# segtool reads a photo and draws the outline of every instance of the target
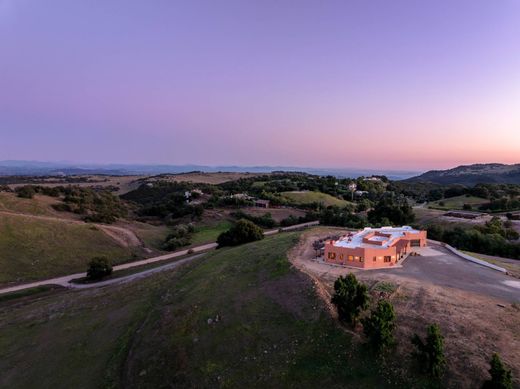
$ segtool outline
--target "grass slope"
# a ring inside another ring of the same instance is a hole
[[[0,284],[11,282],[18,282],[43,279],[75,272],[85,271],[87,262],[95,255],[106,255],[115,262],[121,262],[129,259],[131,255],[130,250],[122,248],[106,235],[90,225],[74,224],[5,215],[0,215]]]
[[[472,196],[468,196],[462,195],[441,200],[429,203],[428,206],[435,209],[448,210],[462,210],[465,203],[466,204],[470,204],[474,210],[478,210],[478,207],[483,204],[489,203],[489,200],[483,198]],[[440,205],[441,201],[445,205]]]
[[[192,237],[191,242],[192,245],[199,245],[216,241],[219,235],[223,232],[227,230],[234,224],[227,220],[222,220],[215,223],[208,225],[196,226],[195,231]]]
[[[298,238],[298,232],[276,236],[240,247],[218,250],[176,271],[163,273],[132,283],[97,290],[69,291],[33,300],[4,302],[0,307],[0,387],[19,388],[63,387],[85,388],[100,387],[156,388],[161,387],[337,387],[367,388],[387,385],[376,370],[378,365],[374,360],[352,346],[350,337],[326,314],[307,277],[291,268],[285,254]]]
[[[310,191],[296,191],[292,192],[283,192],[282,195],[296,205],[306,204],[313,203],[321,203],[325,206],[335,206],[344,207],[352,203],[345,200],[342,200],[328,194],[320,192]]]
[[[58,214],[50,205],[60,203],[59,199],[47,196],[37,195],[32,199],[18,198],[15,193],[0,192],[0,211],[2,210],[11,212],[42,216],[55,216]]]

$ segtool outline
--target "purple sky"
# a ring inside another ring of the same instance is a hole
[[[412,169],[445,168],[465,162],[520,162],[520,0],[378,1],[283,1],[279,0],[235,1],[158,0],[150,1],[0,0],[0,159],[65,160],[80,162],[270,165]]]

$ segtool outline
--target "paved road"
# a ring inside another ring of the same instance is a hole
[[[520,302],[520,280],[491,269],[465,260],[457,256],[440,246],[436,245],[429,246],[439,254],[414,257],[408,257],[404,262],[402,267],[389,270],[369,270],[369,274],[379,274],[392,275],[412,278],[417,280],[430,282],[436,285],[450,287],[486,295],[512,302]]]
[[[28,283],[0,289],[0,294],[8,293],[45,285],[57,285],[72,288],[83,288],[103,286],[112,283],[122,282],[139,278],[139,275],[143,274],[145,275],[175,267],[182,263],[198,258],[198,256],[193,256],[177,262],[138,273],[128,276],[91,284],[73,284],[70,280],[86,277],[86,272],[78,273],[65,276]],[[119,265],[113,267],[113,271],[123,270],[183,256],[188,254],[188,252],[193,253],[201,252],[214,249],[218,246],[216,242],[206,244],[175,252],[151,258]],[[273,235],[281,231],[290,231],[308,227],[318,225],[319,221],[314,221],[264,232],[265,236]]]

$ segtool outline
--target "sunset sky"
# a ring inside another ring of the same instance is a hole
[[[0,0],[0,160],[12,159],[109,163],[135,163],[269,165],[324,167],[352,167],[424,170],[477,162],[520,163],[520,0],[354,1],[295,1],[281,0],[233,1],[117,0],[82,1]]]

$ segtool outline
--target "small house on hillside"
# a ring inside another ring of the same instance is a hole
[[[269,208],[269,204],[270,204],[269,200],[256,199],[254,203],[255,207],[265,208]]]

